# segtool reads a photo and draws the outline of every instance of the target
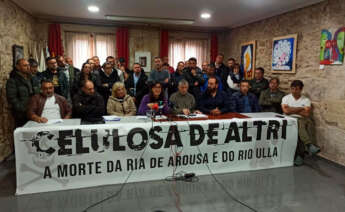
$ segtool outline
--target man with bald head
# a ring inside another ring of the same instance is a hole
[[[81,123],[84,124],[100,124],[104,123],[103,117],[101,116],[105,115],[105,106],[104,101],[101,95],[96,92],[92,81],[87,80],[83,82],[82,83],[82,87],[81,89],[78,93],[74,95],[73,100],[73,117],[76,118],[81,118]]]
[[[73,59],[72,58],[67,56],[66,58],[65,56],[65,62],[71,67],[73,67],[75,75],[80,72],[80,69],[79,69],[74,66]]]
[[[27,107],[29,101],[31,97],[35,94],[35,90],[33,84],[31,76],[30,66],[28,61],[24,59],[20,59],[16,61],[15,69],[10,73],[10,77],[7,82],[6,87],[6,93],[8,102],[11,106],[12,111],[15,121],[15,127],[20,127],[24,125],[28,120],[26,115]]]

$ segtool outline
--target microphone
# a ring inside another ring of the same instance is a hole
[[[156,111],[160,108],[159,107],[157,103],[155,103],[154,105],[153,103],[152,109]]]

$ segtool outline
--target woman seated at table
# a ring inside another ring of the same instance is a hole
[[[124,116],[131,116],[136,115],[136,107],[132,97],[129,94],[128,96],[125,87],[125,85],[121,82],[117,82],[113,85],[112,90],[112,95],[109,97],[107,105],[107,112],[109,115]]]
[[[152,82],[151,81],[150,86],[149,94],[145,95],[141,101],[138,112],[139,115],[146,115],[147,111],[151,110],[151,109],[161,114],[168,114],[169,112],[168,102],[166,97],[165,96],[163,91],[162,84],[159,82]]]

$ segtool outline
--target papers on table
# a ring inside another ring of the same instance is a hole
[[[168,119],[167,116],[163,115],[155,115],[157,116],[151,117],[155,120],[166,120]],[[151,118],[147,116],[136,116],[136,119],[143,120],[151,120]]]
[[[64,121],[61,119],[49,119],[46,124],[54,124],[61,123]]]
[[[205,118],[208,118],[208,116],[204,114],[189,114],[191,115],[178,114],[177,117],[179,117],[189,119]]]
[[[167,116],[163,115],[158,115],[153,118],[156,120],[167,120]]]
[[[111,115],[107,116],[103,116],[104,120],[107,121],[119,121],[122,119],[119,117],[114,115]]]
[[[65,122],[61,119],[51,119],[49,120],[45,123],[40,123],[33,121],[29,121],[22,127],[24,128],[39,127],[45,126],[48,125],[60,125],[64,123]]]

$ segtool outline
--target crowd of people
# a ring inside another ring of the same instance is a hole
[[[293,116],[298,119],[299,134],[301,154],[297,155],[295,161],[296,165],[303,164],[303,153],[316,154],[321,150],[314,143],[312,130],[311,111],[311,101],[302,94],[303,82],[297,79],[291,83],[291,93],[287,95],[279,89],[280,79],[275,77],[268,80],[264,77],[265,70],[260,67],[255,70],[254,79],[250,80],[244,79],[240,64],[230,57],[224,65],[224,55],[220,53],[212,63],[203,62],[201,68],[198,67],[196,58],[191,58],[187,61],[180,61],[175,69],[168,64],[168,58],[154,57],[154,69],[147,75],[139,63],[134,63],[131,70],[126,67],[126,62],[123,58],[107,57],[105,63],[101,66],[99,58],[95,56],[87,60],[82,66],[80,70],[73,66],[73,60],[69,57],[59,56],[46,58],[47,70],[38,73],[38,62],[32,59],[18,59],[7,83],[7,99],[11,106],[17,127],[22,126],[29,120],[44,124],[51,119],[59,119],[80,118],[83,124],[97,124],[104,123],[103,116],[108,115],[124,116],[145,115],[151,112],[158,104],[161,114],[180,114],[189,115],[193,113],[201,113],[215,116],[231,112],[243,113],[264,112],[274,112]]]

